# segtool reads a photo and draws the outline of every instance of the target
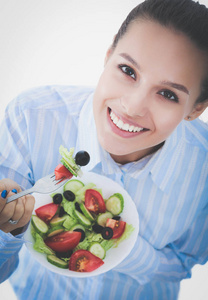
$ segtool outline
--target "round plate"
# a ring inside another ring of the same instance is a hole
[[[117,247],[109,249],[106,253],[103,265],[97,269],[91,272],[77,272],[59,268],[49,263],[46,258],[46,255],[38,252],[33,249],[33,245],[34,241],[31,232],[31,225],[29,225],[28,229],[25,233],[24,238],[26,241],[26,245],[28,249],[34,258],[40,263],[47,268],[56,273],[71,277],[88,277],[101,274],[110,270],[116,266],[126,258],[132,249],[136,241],[138,235],[139,229],[139,220],[137,210],[135,205],[133,201],[129,195],[119,184],[108,178],[95,173],[89,172],[88,173],[84,173],[82,177],[77,179],[81,180],[84,184],[91,183],[96,184],[96,188],[101,188],[102,190],[103,198],[106,199],[115,193],[122,193],[124,200],[124,208],[121,214],[122,220],[133,226],[134,230],[128,238],[120,243]],[[52,202],[51,194],[41,194],[35,193],[32,195],[36,198],[34,211],[39,207]],[[63,192],[63,187],[55,191],[58,192]]]

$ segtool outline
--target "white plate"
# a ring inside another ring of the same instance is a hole
[[[47,268],[56,273],[71,277],[88,277],[101,274],[110,270],[116,266],[126,258],[132,249],[136,241],[138,235],[139,229],[139,220],[137,210],[135,205],[133,201],[129,195],[119,184],[108,178],[91,172],[89,172],[84,174],[81,178],[77,178],[86,184],[91,182],[95,183],[97,188],[101,188],[103,195],[104,199],[106,199],[115,193],[121,193],[124,198],[124,208],[121,214],[122,219],[129,224],[133,225],[134,229],[129,238],[121,242],[118,247],[109,249],[106,254],[103,265],[97,269],[91,272],[77,272],[59,268],[49,263],[46,258],[46,254],[39,253],[33,249],[33,245],[34,241],[31,232],[31,227],[30,224],[23,238],[26,240],[26,245],[28,249],[34,258],[40,263]],[[39,207],[52,202],[52,199],[49,194],[40,194],[34,193],[35,200],[35,210]],[[58,192],[63,192],[63,187],[55,191]]]

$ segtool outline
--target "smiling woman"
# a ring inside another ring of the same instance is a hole
[[[205,56],[201,55],[201,51],[186,37],[168,29],[152,21],[147,21],[143,19],[131,24],[124,36],[117,43],[116,48],[112,47],[107,53],[105,68],[98,83],[95,93],[94,100],[94,107],[95,119],[99,140],[104,149],[106,149],[116,161],[120,163],[134,161],[154,152],[158,149],[183,119],[192,114],[192,119],[197,118],[203,111],[207,107],[200,104],[195,108],[195,102],[201,90],[201,83],[206,73],[206,60]],[[151,40],[151,47],[148,46]],[[166,46],[168,43],[168,52]],[[190,70],[196,70],[191,73]],[[201,60],[197,59],[201,56]]]
[[[106,292],[113,299],[176,299],[185,300],[189,297],[201,299],[208,293],[205,278],[207,274],[207,265],[193,267],[195,263],[204,265],[208,258],[207,249],[207,156],[208,146],[207,125],[199,121],[199,117],[208,122],[207,106],[206,61],[204,50],[207,34],[207,10],[190,0],[147,0],[148,11],[157,12],[157,16],[129,17],[118,32],[119,25],[132,8],[143,1],[137,0],[127,1],[113,0],[89,1],[65,0],[27,1],[3,0],[0,5],[0,36],[1,40],[0,59],[1,104],[0,119],[3,119],[3,110],[13,97],[21,93],[8,107],[6,120],[2,122],[0,140],[0,189],[0,217],[0,228],[3,219],[8,220],[3,226],[11,226],[10,209],[5,209],[5,196],[10,189],[6,184],[7,176],[25,188],[34,184],[35,180],[52,171],[58,162],[58,149],[60,144],[88,151],[92,159],[87,169],[113,179],[128,191],[136,204],[140,220],[140,232],[135,246],[130,256],[117,267],[100,277],[82,281],[52,274],[39,265],[24,247],[21,235],[14,236],[0,229],[0,236],[4,244],[0,248],[0,281],[9,278],[19,299],[71,298],[84,299],[106,299]],[[204,22],[202,44],[195,42],[180,27],[182,23],[188,26],[194,19],[196,23],[197,38],[201,38],[200,22]],[[174,15],[180,19],[179,27],[175,26]],[[159,23],[167,15],[168,24]],[[25,92],[21,92],[35,86],[43,86]],[[190,277],[193,269],[193,279],[183,280]],[[97,88],[85,88],[86,84]],[[23,207],[24,201],[17,203]],[[14,213],[17,208],[13,202]],[[198,2],[208,4],[206,0]],[[180,9],[184,4],[187,9]],[[134,13],[140,10],[139,5]]]

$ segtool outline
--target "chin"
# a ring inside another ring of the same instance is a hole
[[[124,145],[115,145],[115,142],[112,140],[111,142],[108,138],[106,141],[103,137],[100,141],[100,143],[103,149],[108,152],[108,153],[113,155],[118,156],[128,155],[130,151],[127,148],[126,150]]]

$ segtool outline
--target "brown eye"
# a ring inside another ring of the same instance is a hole
[[[179,100],[176,94],[169,90],[164,90],[162,91],[161,91],[157,94],[159,94],[165,98],[165,99],[178,103],[178,99]]]
[[[126,65],[119,65],[119,67],[124,74],[127,74],[125,75],[132,77],[135,81],[136,79],[136,75],[133,69],[130,67]]]

